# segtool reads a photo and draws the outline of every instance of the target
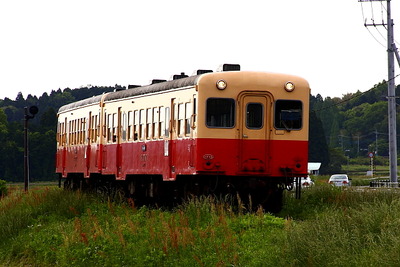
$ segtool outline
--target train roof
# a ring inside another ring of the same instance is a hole
[[[147,85],[119,91],[112,92],[105,94],[96,96],[75,102],[62,106],[59,110],[59,112],[62,112],[80,107],[93,104],[100,103],[100,102],[104,96],[104,101],[108,101],[120,99],[151,93],[170,90],[172,89],[193,86],[196,84],[199,77],[207,74],[202,74],[174,80],[168,81]]]

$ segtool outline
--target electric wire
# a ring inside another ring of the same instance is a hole
[[[380,42],[370,30],[367,25],[366,23],[367,19],[365,17],[363,6],[361,1],[360,3],[361,4],[361,8],[364,24],[365,27],[369,33],[375,40],[375,41],[383,47],[387,47],[385,45]],[[373,18],[371,19],[373,23],[376,29],[375,23]],[[371,9],[372,7],[372,1],[371,3]],[[380,33],[379,30],[378,32]],[[373,11],[372,12],[373,14]]]
[[[383,4],[383,1],[381,1],[381,8],[382,12],[381,10],[382,14],[382,21],[384,20],[383,17],[384,19],[384,15],[383,11],[385,11],[385,13],[387,13],[387,9],[386,8]],[[400,42],[395,39],[394,42],[399,45],[400,45]],[[385,29],[387,30],[387,29],[384,23],[381,24],[384,24]]]
[[[336,106],[338,106],[349,101],[358,97],[360,97],[369,92],[373,90],[378,88],[379,87],[374,87],[364,92],[360,92],[359,94],[355,94],[347,99],[343,100],[329,106],[321,108],[316,110],[317,109],[310,110],[313,112],[317,112],[328,109],[332,108]],[[399,76],[400,76],[400,74],[399,74],[392,78],[391,80],[393,80]],[[387,84],[390,80],[386,81],[385,81],[381,84]]]

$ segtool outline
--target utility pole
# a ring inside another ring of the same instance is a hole
[[[365,27],[372,26],[387,26],[387,42],[388,64],[388,97],[387,95],[388,103],[388,121],[389,143],[389,155],[390,173],[390,177],[391,183],[397,184],[397,142],[396,135],[397,137],[396,122],[396,107],[395,84],[395,80],[394,59],[395,53],[398,61],[399,58],[396,46],[394,42],[394,38],[393,27],[394,23],[391,17],[391,0],[386,0],[387,4],[387,23],[376,24],[372,19],[372,24],[364,23]],[[385,0],[359,0],[359,2],[370,2],[377,1],[382,2]]]
[[[391,18],[391,9],[390,0],[387,0],[387,20],[388,42],[388,106],[389,140],[389,151],[390,173],[390,179],[392,183],[397,183],[397,141],[396,118],[396,107],[395,84],[395,80],[394,57],[394,46],[393,21]]]
[[[375,155],[378,155],[378,133],[376,129],[375,130]]]
[[[27,107],[24,108],[24,114],[25,112],[24,119],[24,188],[25,192],[27,192],[29,187],[29,153],[28,132],[28,121],[29,119],[33,119],[34,117],[38,112],[38,108],[35,106],[31,106],[29,109],[29,113]]]

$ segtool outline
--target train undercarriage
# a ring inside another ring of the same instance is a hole
[[[172,207],[192,197],[207,196],[212,196],[230,201],[234,205],[241,205],[243,209],[252,210],[256,210],[261,206],[265,211],[275,213],[279,212],[282,208],[283,202],[283,190],[294,181],[289,178],[269,178],[254,177],[206,176],[185,176],[187,175],[178,176],[175,181],[163,181],[161,175],[133,175],[127,176],[125,180],[116,180],[114,175],[105,175],[93,174],[88,178],[84,178],[83,174],[69,174],[66,179],[59,178],[59,182],[60,188],[63,180],[64,180],[64,189],[94,192],[105,197],[113,199],[117,198],[130,199],[136,206],[149,205],[161,207]]]

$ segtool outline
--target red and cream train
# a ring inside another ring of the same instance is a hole
[[[184,198],[192,194],[238,194],[244,198],[250,195],[254,204],[260,204],[270,211],[279,210],[282,202],[282,191],[293,183],[293,178],[307,176],[309,111],[309,85],[306,80],[296,76],[260,72],[240,71],[240,66],[225,64],[220,72],[200,71],[195,76],[177,75],[170,81],[158,81],[148,86],[131,86],[126,90],[107,93],[63,106],[59,110],[58,115],[56,171],[64,182],[65,187],[102,189],[123,191],[138,201],[167,201]]]

